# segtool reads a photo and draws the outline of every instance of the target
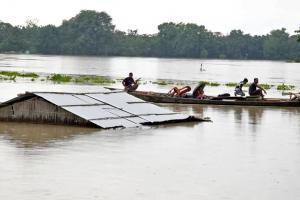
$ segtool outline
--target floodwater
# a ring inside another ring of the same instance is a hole
[[[283,199],[298,200],[300,195],[300,108],[249,107],[189,105],[178,105],[166,104],[160,105],[175,111],[211,118],[213,122],[172,124],[134,129],[101,130],[92,128],[0,122],[0,199],[29,200],[71,200],[78,199],[97,200],[142,199],[151,200],[156,199],[223,200],[253,200],[262,199],[279,200]],[[193,80],[202,79],[216,81],[233,82],[244,78],[257,76],[264,82],[280,83],[285,82],[299,87],[300,64],[265,61],[197,60],[189,59],[115,58],[52,56],[0,55],[0,64],[2,70],[43,72],[48,73],[95,74],[114,77],[120,77],[132,70],[136,76],[146,79],[162,78],[167,79]],[[79,85],[23,82],[21,83],[1,82],[2,92],[1,100],[6,100],[21,92],[37,90],[54,91],[98,91],[100,87],[93,85]],[[166,86],[142,85],[142,89],[167,90]],[[199,63],[204,63],[205,72],[190,72],[199,68]],[[222,87],[212,88],[207,87],[208,92],[221,92]],[[270,94],[279,95],[277,91],[271,89]]]

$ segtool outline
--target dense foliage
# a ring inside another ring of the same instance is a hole
[[[83,55],[149,56],[162,57],[210,58],[247,59],[274,59],[295,60],[300,58],[300,43],[295,42],[300,39],[299,35],[290,36],[284,28],[272,31],[268,34],[263,36],[245,34],[240,30],[232,30],[229,35],[224,35],[218,32],[214,32],[208,31],[205,27],[194,24],[174,23],[163,23],[158,26],[158,33],[152,35],[142,34],[138,34],[137,30],[129,30],[126,32],[116,30],[112,22],[112,18],[106,13],[87,10],[83,10],[77,15],[69,20],[64,20],[62,24],[57,27],[52,25],[40,26],[33,22],[29,21],[26,26],[13,26],[8,23],[0,22],[0,53],[6,53],[10,52],[25,53],[56,54]]]
[[[295,31],[298,35],[297,36],[297,41],[300,42],[300,29]]]

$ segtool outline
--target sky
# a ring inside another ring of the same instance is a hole
[[[300,0],[150,0],[51,0],[0,0],[0,21],[6,22],[15,25],[25,25],[27,20],[37,19],[39,25],[47,25],[49,24],[60,25],[64,19],[68,20],[80,12],[80,10],[88,10],[105,11],[111,16],[115,25],[118,30],[126,31],[129,29],[137,29],[139,33],[151,34],[158,32],[157,26],[162,23],[166,22],[185,23],[195,23],[199,25],[203,25],[209,30],[215,32],[220,32],[227,34],[234,29],[241,29],[244,33],[248,33],[252,35],[261,35],[269,33],[271,30],[278,29],[285,27],[290,34],[294,34],[294,31],[300,27]]]

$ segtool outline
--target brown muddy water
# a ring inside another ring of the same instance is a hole
[[[185,105],[160,104],[170,110],[211,118],[213,122],[199,123],[187,123],[164,125],[134,129],[101,130],[97,129],[63,126],[0,122],[0,199],[29,200],[64,200],[85,199],[90,200],[149,199],[172,199],[213,200],[226,199],[241,200],[253,200],[262,199],[279,200],[283,199],[296,200],[300,197],[300,108],[288,108],[224,106]],[[3,89],[1,100],[6,100],[21,92],[34,90],[61,91],[97,91],[99,86],[71,85],[73,84],[57,85],[46,83],[15,83],[5,82],[0,84]],[[27,68],[21,65],[28,65],[27,61],[11,61],[6,58],[6,63],[25,71]],[[280,74],[283,80],[297,85],[297,77],[288,72]],[[284,70],[280,63],[255,61],[257,66],[273,65],[280,71]],[[224,61],[224,72],[238,61]],[[152,59],[144,60],[138,57],[136,65],[142,60],[150,65],[154,65]],[[32,63],[43,68],[41,63],[48,63],[42,59]],[[167,90],[167,88],[158,86],[151,86],[153,90]],[[214,80],[218,79],[211,67],[210,77]],[[125,58],[120,58],[124,68],[133,69],[126,65]],[[246,68],[250,68],[251,62],[240,61]],[[54,62],[59,63],[61,57],[50,57]],[[75,70],[76,62],[81,58],[75,57],[72,65]],[[218,88],[206,88],[213,93]],[[178,64],[192,61],[182,59]],[[239,80],[240,76],[232,75],[234,79]],[[276,76],[270,72],[265,77]],[[172,76],[177,77],[180,75],[170,72]],[[168,61],[158,59],[160,64]],[[297,70],[291,63],[290,69]],[[128,63],[132,63],[133,58],[129,58]],[[274,95],[279,95],[274,91],[269,91]],[[199,59],[192,62],[205,62]]]

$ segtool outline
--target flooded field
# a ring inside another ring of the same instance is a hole
[[[197,123],[184,123],[134,129],[101,130],[91,128],[0,122],[0,199],[20,199],[24,200],[55,199],[71,200],[76,199],[113,199],[194,199],[216,200],[223,199],[245,200],[268,199],[277,200],[286,199],[297,200],[300,195],[300,108],[288,108],[224,106],[182,105],[167,104],[162,106],[174,111],[191,114],[202,117],[210,117],[213,122]],[[251,79],[257,76],[264,82],[294,84],[299,91],[300,80],[297,75],[300,71],[299,64],[263,61],[195,60],[190,59],[114,58],[11,55],[0,55],[0,66],[5,70],[47,73],[92,74],[115,77],[122,77],[132,70],[136,76],[149,80],[157,78],[183,80],[195,80],[202,79],[221,82],[242,80],[245,76]],[[99,85],[60,84],[33,82],[7,82],[0,82],[2,93],[0,101],[4,101],[24,91],[74,91],[84,92],[102,90]],[[147,84],[141,85],[141,89],[167,91],[169,86]],[[221,93],[232,88],[220,87],[206,87],[208,93]],[[268,90],[268,95],[281,97],[280,91]],[[198,73],[200,63],[204,63],[205,71]],[[120,87],[120,82],[111,86]]]

